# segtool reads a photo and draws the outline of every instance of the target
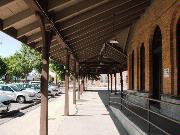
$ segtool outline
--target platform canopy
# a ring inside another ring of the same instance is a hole
[[[2,31],[15,38],[40,52],[42,51],[42,36],[40,27],[36,15],[37,12],[43,16],[47,29],[52,29],[54,33],[53,39],[50,48],[50,57],[60,63],[65,64],[66,60],[66,49],[68,49],[71,55],[70,64],[70,69],[73,70],[74,62],[74,58],[79,63],[80,71],[85,74],[90,73],[98,74],[103,73],[111,73],[114,69],[125,70],[127,66],[127,61],[126,50],[134,23],[139,19],[151,2],[150,0],[0,0],[0,28]]]

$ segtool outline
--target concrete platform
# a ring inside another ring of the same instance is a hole
[[[58,134],[65,135],[125,135],[127,134],[120,124],[119,126],[117,121],[114,117],[109,111],[106,107],[107,102],[109,97],[105,97],[108,95],[107,91],[99,90],[101,91],[95,91],[91,90],[93,91],[86,92],[81,96],[81,100],[77,101],[77,105],[76,106],[72,104],[72,92],[70,92],[70,116],[63,116],[64,110],[64,95],[49,103],[49,116],[48,114],[49,122],[49,135],[60,135]],[[4,124],[0,125],[0,130],[2,135],[10,135],[14,134],[23,135],[39,135],[39,115],[40,109],[39,107],[31,111]]]

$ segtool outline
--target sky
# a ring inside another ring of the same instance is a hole
[[[12,55],[21,48],[21,42],[20,42],[4,33],[0,31],[0,57],[8,57]]]

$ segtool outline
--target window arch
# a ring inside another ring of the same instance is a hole
[[[140,90],[143,91],[145,90],[145,50],[144,43],[143,43],[140,48]]]
[[[153,70],[152,68],[153,84],[153,89],[152,94],[153,98],[158,99],[160,98],[160,95],[162,92],[163,81],[162,76],[162,35],[161,30],[159,26],[157,26],[154,32],[152,43],[152,66]]]

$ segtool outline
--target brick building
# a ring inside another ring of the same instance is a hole
[[[176,96],[180,94],[180,87],[178,83],[179,77],[180,77],[178,67],[179,67],[180,33],[180,2],[177,0],[154,0],[141,17],[131,28],[131,33],[129,36],[130,39],[128,43],[127,51],[128,59],[128,63],[129,89],[138,91],[143,92],[148,92],[154,98],[160,98],[160,95],[172,95]]]

